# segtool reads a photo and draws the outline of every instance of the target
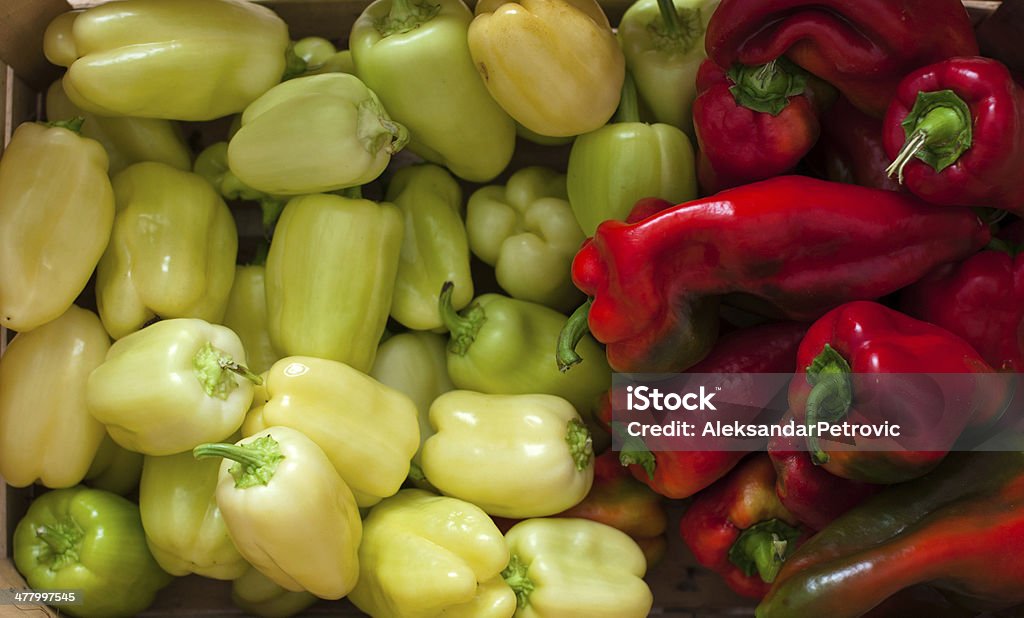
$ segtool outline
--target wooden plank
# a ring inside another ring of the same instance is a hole
[[[58,68],[50,64],[45,58],[42,51],[43,35],[46,27],[53,18],[71,8],[65,0],[4,0],[0,5],[0,23],[4,23],[4,34],[0,39],[0,58],[15,69],[18,75],[30,83],[38,90],[43,90],[59,73]]]

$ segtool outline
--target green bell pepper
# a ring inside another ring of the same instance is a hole
[[[441,294],[440,309],[450,336],[447,352],[448,373],[457,388],[492,394],[548,394],[567,399],[581,414],[588,415],[593,403],[611,385],[611,371],[601,347],[588,335],[581,340],[581,351],[589,362],[581,364],[570,373],[560,372],[553,354],[566,318],[557,311],[537,304],[493,294],[479,296],[459,315],[450,304],[452,286],[447,284]]]
[[[462,0],[377,0],[367,7],[353,25],[349,40],[357,75],[375,92],[394,119],[410,130],[410,150],[428,161],[443,165],[459,177],[472,182],[486,182],[498,175],[510,162],[515,144],[515,127],[511,118],[490,95],[471,58],[467,36],[473,16]]]
[[[104,147],[109,159],[109,172],[112,176],[135,162],[155,161],[164,163],[178,169],[187,170],[191,167],[191,154],[174,122],[161,119],[99,116],[80,109],[68,98],[63,89],[62,82],[58,80],[51,85],[47,92],[45,101],[47,118],[57,120],[80,117],[84,120],[81,130],[81,135],[98,141]]]
[[[316,596],[306,591],[292,592],[280,586],[251,566],[243,575],[233,581],[231,595],[232,600],[236,606],[253,615],[263,618],[285,618],[298,614],[318,601]]]
[[[199,121],[211,120],[240,111],[279,81],[285,69],[289,41],[287,25],[273,11],[256,3],[239,0],[128,0],[113,2],[56,17],[44,34],[44,53],[52,63],[69,68],[62,81],[69,98],[82,109],[105,116],[129,116]]]
[[[540,167],[528,167],[513,173],[505,186],[493,185],[480,188],[471,195],[467,206],[466,227],[471,251],[484,262],[495,267],[497,280],[502,289],[515,298],[540,303],[559,310],[566,310],[580,303],[582,296],[570,280],[570,265],[585,237],[567,200],[566,177],[552,170]]]
[[[704,41],[705,31],[719,0],[638,0],[625,11],[618,28],[618,36],[624,52],[627,70],[633,75],[641,99],[652,112],[656,122],[668,124],[683,130],[691,140],[695,139],[691,110],[696,94],[696,75],[700,65],[706,57]]]
[[[113,441],[109,434],[105,434],[94,459],[85,477],[85,484],[96,489],[100,489],[121,495],[130,494],[138,488],[142,472],[144,456],[140,453],[127,450]]]
[[[297,195],[333,191],[365,184],[377,178],[389,163],[391,155],[401,150],[409,139],[405,126],[391,120],[376,94],[353,75],[340,72],[295,78],[275,86],[247,107],[242,115],[240,129],[231,137],[228,148],[228,161],[231,171],[246,185],[268,194]]]
[[[293,198],[285,208],[275,230],[266,263],[266,294],[270,336],[275,349],[286,356],[305,355],[343,362],[363,372],[370,370],[390,309],[403,237],[401,212],[392,204],[319,194]]]
[[[189,450],[175,455],[155,457],[146,455],[139,490],[139,507],[147,543],[153,556],[164,570],[176,576],[182,576],[192,573],[216,579],[229,580],[242,576],[249,566],[236,549],[225,524],[215,498],[215,492],[219,476],[220,462],[214,459],[197,460]]]
[[[649,124],[640,122],[636,89],[628,73],[616,122],[578,137],[571,148],[567,172],[567,188],[569,203],[585,235],[592,236],[600,223],[610,219],[624,221],[637,201],[643,198],[656,197],[676,204],[695,199],[697,192],[694,151],[689,139],[683,131],[669,124]]]
[[[246,352],[247,367],[254,373],[261,374],[269,369],[282,355],[275,350],[270,339],[265,288],[265,280],[266,270],[264,265],[238,265],[222,323],[235,332],[241,341]]]
[[[122,497],[101,490],[75,487],[51,491],[36,498],[14,531],[13,552],[16,567],[32,589],[80,590],[81,604],[69,605],[58,602],[52,604],[72,616],[105,618],[134,615],[151,605],[157,591],[169,583],[173,578],[161,569],[148,550],[137,506]]]
[[[457,297],[452,298],[456,310],[466,306],[473,298],[473,284],[470,269],[470,257],[465,228],[461,219],[462,192],[454,178],[443,168],[429,164],[403,168],[396,173],[388,188],[386,199],[396,205],[403,215],[405,228],[391,308],[391,316],[403,325],[416,330],[433,330],[444,326],[438,310],[439,290],[446,280],[456,284]]]
[[[99,314],[108,332],[117,339],[136,331],[153,318],[196,318],[219,323],[224,313],[234,274],[238,240],[234,220],[226,204],[200,176],[156,162],[144,162],[130,166],[114,178],[113,185],[117,210],[110,241],[97,267],[96,294]]]

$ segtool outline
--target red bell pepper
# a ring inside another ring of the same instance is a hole
[[[796,519],[779,501],[775,491],[775,473],[769,458],[762,453],[751,457],[735,468],[728,476],[695,497],[680,520],[680,534],[698,562],[722,576],[731,589],[746,597],[761,598],[766,594],[784,562],[806,535]]]
[[[875,493],[881,486],[841,478],[814,464],[800,437],[772,437],[768,444],[768,451],[777,475],[776,490],[781,503],[802,523],[814,531],[822,530],[831,522]],[[792,414],[788,412],[781,422],[787,423]]]
[[[763,65],[783,55],[812,74],[833,85],[858,108],[875,117],[883,117],[901,79],[912,70],[954,56],[977,55],[978,46],[970,20],[961,0],[723,0],[710,20],[705,39],[708,56],[720,66],[728,67],[734,64]]]
[[[819,136],[819,123],[816,110],[807,92],[806,73],[791,63],[781,60],[759,67],[736,65],[727,71],[707,59],[699,69],[696,82],[698,94],[693,107],[694,126],[699,146],[698,178],[702,192],[706,194],[791,172],[814,145]]]
[[[686,370],[707,355],[715,340],[718,322],[717,305],[721,295],[738,294],[756,298],[789,320],[810,321],[846,301],[881,297],[911,284],[939,265],[960,259],[980,249],[989,239],[989,230],[970,209],[934,207],[907,195],[788,175],[728,190],[716,196],[681,204],[631,225],[612,221],[601,224],[573,260],[572,274],[575,285],[593,299],[588,321],[592,335],[607,346],[608,361],[619,372],[673,372]]]
[[[889,177],[886,170],[891,160],[886,153],[882,140],[882,121],[866,114],[855,107],[843,96],[821,117],[821,136],[812,152],[812,164],[829,180],[879,189],[898,191],[902,188],[897,181]]]
[[[932,203],[944,205],[995,207],[1024,215],[1024,88],[1017,84],[1006,67],[997,61],[979,57],[948,59],[910,73],[901,83],[885,117],[883,136],[887,154],[893,161],[890,171],[914,194]]]
[[[789,403],[794,419],[811,427],[820,422],[835,423],[844,420],[852,424],[880,425],[888,419],[900,425],[900,436],[857,437],[858,449],[838,447],[836,441],[823,441],[812,435],[807,437],[807,448],[813,460],[831,473],[847,479],[873,483],[896,483],[919,477],[937,465],[966,428],[987,428],[1000,418],[1009,401],[1010,380],[975,378],[959,375],[937,380],[934,376],[909,374],[994,374],[993,370],[967,342],[946,330],[870,301],[848,302],[812,324],[800,346],[797,360],[798,368],[807,374],[795,376],[789,387]],[[930,444],[928,450],[904,448],[909,444]],[[878,374],[900,374],[882,380]]]

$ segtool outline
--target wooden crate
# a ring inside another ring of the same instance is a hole
[[[48,64],[41,52],[42,33],[51,18],[69,8],[65,0],[0,0],[0,104],[4,113],[3,146],[9,142],[12,131],[19,123],[41,118],[41,93],[58,75],[58,69]],[[678,521],[684,505],[679,501],[666,501],[669,509],[669,548],[665,559],[651,570],[647,577],[656,598],[651,615],[678,618],[719,618],[753,616],[753,603],[732,593],[717,576],[698,566],[678,537]],[[160,593],[155,604],[142,615],[153,617],[210,616],[238,616],[244,614],[230,603],[230,583],[193,576],[178,578]],[[293,39],[316,34],[344,41],[352,23],[369,1],[363,0],[275,0],[266,2],[288,22]],[[1016,43],[1024,33],[1024,0],[1006,0],[1003,10],[996,13],[1002,2],[964,0],[974,22],[985,35],[983,49],[1024,73],[1023,47]],[[35,490],[10,488],[0,480],[0,588],[23,588],[27,586],[12,564],[11,543],[14,526],[23,516]],[[319,603],[302,615],[355,617],[363,615],[345,600]],[[53,610],[36,606],[0,606],[0,616],[58,616]],[[615,23],[633,0],[602,0],[610,19]],[[0,355],[11,334],[0,328]],[[75,7],[101,3],[95,0],[70,0]]]

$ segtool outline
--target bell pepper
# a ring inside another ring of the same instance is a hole
[[[599,223],[607,219],[624,220],[638,200],[647,197],[657,197],[676,203],[693,199],[697,196],[693,149],[688,137],[680,129],[668,124],[649,124],[640,122],[636,88],[631,77],[627,76],[618,113],[613,123],[578,137],[573,144],[569,157],[566,180],[569,203],[584,234],[591,236]]]
[[[220,323],[224,313],[234,274],[238,240],[234,220],[224,201],[198,175],[181,171],[161,163],[143,162],[129,167],[114,178],[113,185],[117,209],[110,241],[97,266],[96,294],[99,314],[108,332],[117,340],[135,331],[154,318],[195,318]]]
[[[882,122],[878,119],[868,115],[856,108],[845,97],[840,97],[821,117],[821,136],[812,155],[812,164],[817,164],[822,174],[830,180],[885,190],[900,190],[900,185],[887,174],[886,169],[890,162],[882,141]]]
[[[254,568],[249,567],[243,575],[233,581],[231,592],[232,602],[247,613],[264,618],[285,618],[299,614],[317,602],[317,596],[305,591],[293,592],[278,585]]]
[[[263,384],[257,388],[252,409],[243,428],[243,435],[251,435],[270,427],[288,427],[302,432],[323,449],[361,507],[370,506],[397,492],[409,472],[409,462],[419,445],[416,405],[403,393],[388,387],[342,363],[311,357],[286,357],[275,363],[267,373]]]
[[[114,343],[103,362],[89,375],[85,393],[87,408],[97,420],[105,424],[112,439],[126,449],[150,455],[169,455],[190,449],[202,442],[227,438],[240,427],[253,397],[253,383],[261,380],[244,368],[245,354],[238,336],[225,327],[194,319],[172,319],[155,323]]]
[[[115,443],[108,433],[104,433],[103,439],[85,476],[84,482],[90,487],[107,491],[121,495],[127,495],[135,491],[139,486],[142,472],[144,455],[128,450]]]
[[[473,503],[491,515],[516,518],[539,517],[558,513],[581,502],[592,486],[594,466],[590,435],[575,409],[564,399],[549,395],[490,395],[468,391],[452,391],[439,396],[430,407],[430,422],[435,433],[424,444],[422,450],[422,468],[427,480],[444,494]]]
[[[190,451],[160,457],[146,456],[139,488],[139,508],[148,546],[155,559],[165,571],[179,577],[192,573],[216,579],[231,580],[241,576],[249,567],[232,542],[215,498],[220,466],[218,461],[210,460],[197,461]]]
[[[838,618],[859,617],[898,591],[925,582],[970,608],[993,611],[1024,603],[1024,569],[1020,557],[1024,512],[1019,506],[1024,497],[1024,453],[1016,450],[1008,452],[956,453],[930,474],[912,482],[890,488],[838,519],[796,551],[787,562],[768,595],[756,609],[757,618],[788,618],[792,616],[828,616]]]
[[[271,427],[233,444],[202,444],[192,450],[196,458],[222,457],[216,491],[216,502],[239,553],[264,575],[282,587],[295,592],[306,590],[320,598],[337,599],[349,593],[355,585],[359,572],[357,550],[361,539],[362,527],[354,497],[324,452],[302,432],[286,427]]]
[[[76,135],[74,122],[68,128],[23,122],[15,131],[0,161],[0,276],[0,326],[20,331],[28,331],[57,318],[67,310],[86,285],[108,242],[114,217],[114,196],[107,172],[108,159],[99,142]]]
[[[419,425],[419,437],[420,445],[412,459],[414,466],[420,466],[422,445],[433,433],[429,419],[429,409],[434,400],[441,395],[456,388],[449,376],[447,368],[446,351],[447,340],[443,335],[427,332],[409,332],[395,335],[380,345],[370,376],[384,385],[408,396],[416,406]]]
[[[853,3],[843,0],[723,0],[707,27],[706,44],[708,56],[720,66],[729,67],[736,63],[762,65],[785,55],[796,64],[834,86],[859,109],[875,117],[884,115],[901,79],[913,69],[954,56],[977,55],[978,48],[971,22],[960,0],[864,0]]]
[[[971,210],[959,208],[938,208],[901,194],[794,176],[776,178],[732,189],[713,197],[682,204],[631,225],[614,222],[602,223],[592,240],[579,251],[573,263],[573,282],[594,300],[589,313],[589,328],[597,340],[607,344],[608,362],[618,372],[669,372],[687,369],[708,354],[714,340],[718,318],[715,308],[719,295],[733,293],[757,298],[788,319],[808,321],[849,300],[881,297],[912,283],[937,266],[969,255],[989,241],[989,231]]]
[[[61,317],[32,331],[18,334],[11,342],[0,360],[0,476],[13,487],[25,487],[37,482],[52,488],[70,487],[82,482],[105,435],[104,426],[91,416],[84,400],[87,380],[91,371],[102,364],[111,344],[96,314],[72,305]]]
[[[877,492],[881,486],[837,477],[821,467],[815,465],[802,438],[795,437],[772,437],[768,443],[768,453],[776,472],[776,492],[781,503],[798,521],[814,531],[825,529],[830,523]],[[785,423],[793,417],[788,411],[780,422]]]
[[[402,215],[395,206],[333,195],[310,195],[291,199],[277,224],[266,262],[266,296],[270,336],[274,348],[284,355],[309,355],[343,362],[363,372],[370,370],[390,310],[403,236]]]
[[[772,463],[766,455],[758,454],[745,461],[721,481],[696,496],[680,519],[680,534],[698,562],[722,576],[731,589],[745,597],[760,598],[766,594],[783,564],[806,535],[796,518],[780,503],[775,490],[776,477]]]
[[[585,519],[547,518],[521,521],[505,534],[510,554],[509,563],[502,575],[516,593],[518,608],[516,616],[521,618],[645,618],[653,605],[653,594],[642,578],[646,571],[646,561],[639,547],[625,534],[609,526]]]
[[[562,311],[574,306],[580,299],[569,278],[569,264],[585,237],[569,203],[565,176],[547,168],[533,166],[521,169],[512,175],[505,186],[493,185],[476,190],[470,197],[467,205],[466,226],[470,250],[485,263],[495,267],[497,280],[502,289],[515,298],[540,303]]]
[[[83,111],[70,101],[63,89],[62,83],[59,79],[53,83],[47,91],[45,101],[47,118],[54,120],[82,117],[84,121],[80,132],[82,136],[98,141],[103,147],[109,158],[109,172],[112,176],[134,163],[145,161],[158,161],[179,169],[188,170],[191,166],[191,155],[178,129],[171,121],[160,119],[100,116]]]
[[[709,60],[705,61],[697,74],[697,97],[693,107],[694,126],[700,150],[698,172],[702,191],[706,194],[791,172],[816,143],[820,130],[818,114],[807,92],[807,74],[783,58],[761,66],[734,65],[727,70]]]
[[[581,413],[588,411],[594,402],[611,384],[611,373],[600,347],[591,337],[584,337],[580,343],[583,356],[589,359],[570,374],[559,370],[553,355],[565,318],[562,314],[543,306],[494,294],[480,295],[461,315],[455,312],[450,303],[451,286],[446,286],[441,295],[441,312],[450,335],[447,352],[448,373],[457,388],[493,394],[545,394],[559,396],[569,401]]]
[[[471,57],[467,34],[474,15],[461,0],[435,0],[429,3],[416,0],[378,0],[363,10],[352,26],[349,43],[358,76],[374,91],[395,121],[407,127],[410,135],[409,149],[426,160],[446,167],[455,175],[472,182],[486,182],[501,173],[510,162],[515,144],[515,125],[511,118],[491,96]]]
[[[684,131],[692,141],[695,137],[693,129],[692,107],[696,94],[695,84],[698,68],[706,57],[704,46],[705,30],[712,14],[719,4],[719,0],[636,0],[624,13],[618,25],[617,34],[623,50],[627,70],[634,78],[640,98],[651,111],[656,122],[672,125]]]
[[[416,489],[406,489],[377,505],[365,520],[363,539],[359,549],[360,569],[359,582],[348,598],[361,610],[372,616],[389,616],[397,618],[460,616],[480,618],[511,618],[516,608],[516,596],[499,575],[510,559],[503,535],[485,512],[472,504],[451,497],[441,497]]]
[[[455,179],[441,167],[429,164],[402,168],[397,171],[389,185],[385,200],[398,206],[404,221],[404,231],[391,307],[391,316],[403,325],[416,330],[433,330],[444,326],[438,307],[439,291],[446,280],[455,283],[454,308],[461,309],[473,299],[473,284],[470,268],[470,255],[465,227],[461,219],[462,191]]]
[[[625,59],[606,16],[596,0],[527,0],[517,3],[506,0],[484,0],[476,4],[475,17],[468,29],[468,44],[473,61],[491,95],[511,117],[530,130],[544,136],[562,137],[582,134],[599,128],[609,120],[617,107],[625,70]]]
[[[241,128],[229,139],[228,162],[233,174],[246,185],[268,194],[293,195],[327,192],[366,184],[381,175],[394,153],[402,149],[408,140],[408,134],[404,126],[391,120],[375,93],[354,76],[346,73],[330,73],[293,79],[275,86],[246,107],[241,118]]]
[[[857,437],[857,449],[844,448],[837,440],[820,440],[816,434],[807,436],[807,448],[814,463],[843,478],[870,483],[894,483],[916,478],[934,468],[966,429],[989,426],[1002,415],[1009,399],[1008,385],[996,380],[979,381],[964,374],[986,374],[994,371],[968,343],[944,329],[910,317],[871,301],[858,301],[842,305],[814,322],[799,347],[796,367],[807,375],[795,375],[789,390],[789,404],[795,421],[811,426],[821,422],[880,423],[891,420],[900,422],[900,436]],[[879,381],[879,374],[930,374],[963,374],[939,380],[928,376],[895,377]],[[928,444],[928,451],[914,445]]]
[[[147,548],[137,506],[124,498],[101,490],[75,487],[52,491],[38,496],[14,530],[13,553],[15,564],[32,589],[79,590],[80,603],[68,605],[62,602],[52,603],[62,612],[83,618],[108,618],[116,616],[132,616],[144,610],[152,603],[157,592],[173,579],[157,565]]]
[[[238,112],[278,82],[285,69],[285,53],[289,43],[287,26],[271,9],[243,0],[128,0],[94,7],[69,17],[57,17],[44,34],[44,51],[51,63],[69,68],[62,81],[69,98],[82,109],[103,116],[126,116],[204,121]]]
[[[303,61],[302,71],[299,76],[338,72],[355,74],[355,69],[351,51],[347,50],[338,50],[332,42],[321,37],[309,36],[294,42],[292,49],[292,53]]]
[[[886,114],[882,133],[886,152],[893,162],[887,171],[896,176],[914,194],[934,204],[993,207],[1024,215],[1024,180],[1019,162],[1024,158],[1024,87],[1016,82],[1007,68],[996,60],[978,57],[947,59],[912,72],[902,80]]]
[[[751,380],[745,375],[761,373],[792,373],[796,367],[797,350],[808,325],[792,322],[782,322],[761,325],[738,330],[721,337],[707,357],[688,371],[697,374],[742,374],[722,385],[745,401],[762,401],[767,408],[778,394],[770,391],[770,383]],[[725,475],[748,453],[736,450],[687,451],[657,448],[659,438],[648,437],[643,440],[646,445],[630,442],[628,449],[624,443],[620,456],[620,463],[629,466],[633,476],[661,495],[674,499],[686,498],[709,486]],[[719,405],[721,418],[741,418],[746,414],[730,408],[726,402]]]
[[[225,200],[241,200],[262,202],[266,199],[281,202],[281,207],[287,198],[271,196],[246,185],[231,170],[227,161],[229,143],[224,141],[212,144],[203,150],[197,157],[192,171],[206,179]]]
[[[234,280],[228,300],[222,323],[237,334],[246,352],[247,366],[254,373],[261,374],[269,369],[282,356],[274,348],[270,339],[265,290],[265,265],[238,265],[236,269]]]

